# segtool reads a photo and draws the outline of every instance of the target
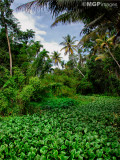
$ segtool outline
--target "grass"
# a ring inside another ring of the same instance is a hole
[[[82,160],[116,160],[120,159],[120,145],[119,141],[120,131],[120,115],[119,117],[120,109],[120,98],[110,97],[78,96],[73,98],[79,101],[79,105],[72,106],[68,108],[55,108],[44,111],[39,115],[30,115],[19,117],[11,117],[1,118],[0,121],[1,130],[0,131],[0,159],[9,160],[9,159],[20,160],[24,159],[33,160],[55,160],[73,160],[77,159]]]

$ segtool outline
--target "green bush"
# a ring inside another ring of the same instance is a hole
[[[62,84],[60,83],[52,82],[54,83],[50,83],[48,86],[49,90],[50,88],[51,94],[51,95],[58,96],[59,96],[60,92],[61,92],[61,88]]]
[[[5,67],[1,66],[0,67],[0,89],[2,87],[9,78],[9,72]]]
[[[76,100],[69,98],[55,98],[53,99],[48,99],[41,104],[41,108],[43,109],[47,109],[60,108],[68,108],[72,106],[76,106],[78,104]]]
[[[7,97],[6,98],[2,92],[0,92],[0,114],[2,115],[6,115],[4,114],[8,112],[7,111],[9,104],[8,106],[9,103]]]
[[[60,71],[60,74],[58,71],[56,76],[56,73],[55,75],[56,71],[54,74],[49,74],[44,77],[44,81],[42,78],[42,83],[46,85],[52,86],[53,84],[52,92],[53,90],[53,94],[59,96],[57,95],[64,96],[65,94],[66,98],[68,96],[72,96],[76,93],[76,89],[78,82],[77,78],[73,76],[74,75],[69,76],[64,73],[64,71]]]
[[[30,102],[30,100],[33,94],[34,90],[33,86],[29,85],[26,85],[20,93],[18,97],[18,100],[20,105],[20,109],[22,114],[26,114],[28,109],[28,106]]]
[[[10,87],[14,88],[19,89],[23,87],[25,82],[25,77],[22,72],[21,72],[19,68],[15,67],[14,66],[13,72],[14,70],[14,73],[12,77],[9,77],[9,78],[5,83],[3,87],[4,88]]]
[[[60,94],[59,92],[59,97],[71,97],[76,94],[76,90],[72,88],[70,88],[66,86],[62,86],[61,89]]]
[[[29,104],[30,104],[30,101],[37,102],[41,102],[44,98],[48,97],[49,89],[48,87],[42,85],[40,79],[37,77],[32,77],[29,82],[29,84],[24,87],[23,88],[21,92],[19,94],[18,98],[18,102],[19,102],[22,114],[26,114],[26,113],[30,112],[31,108]]]
[[[24,82],[24,76],[20,71],[19,69],[14,68],[14,75],[7,80],[2,87],[0,97],[0,112],[2,115],[17,114],[19,112],[18,101],[16,100],[18,100],[17,96],[18,98],[18,94],[21,90],[23,86]]]
[[[30,80],[29,85],[31,85],[34,89],[33,93],[31,97],[31,100],[34,101],[38,102],[43,101],[41,100],[47,97],[49,97],[50,90],[48,85],[46,85],[42,84],[40,79],[37,77],[32,77]]]
[[[17,90],[17,86],[16,82],[15,82],[13,77],[10,77],[9,80],[7,80],[5,84],[4,83],[3,88],[8,88],[9,87],[16,88]]]
[[[25,82],[25,77],[23,73],[21,72],[19,68],[15,67],[14,66],[13,71],[14,75],[13,75],[12,79],[13,78],[17,86],[17,88],[22,88],[24,86]]]
[[[15,108],[17,105],[17,95],[18,91],[15,89],[11,87],[7,87],[9,88],[3,88],[0,92],[0,111],[1,115],[7,115],[13,112],[14,112]]]
[[[76,93],[79,94],[77,93],[84,94],[84,95],[91,94],[93,92],[93,88],[92,83],[87,81],[84,79],[82,79],[79,83],[76,88]]]

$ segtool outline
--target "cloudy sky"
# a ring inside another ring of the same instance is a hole
[[[59,24],[56,26],[52,28],[50,27],[53,22],[54,22],[54,18],[52,18],[52,15],[46,10],[48,9],[42,10],[40,11],[42,12],[34,13],[28,13],[21,11],[17,11],[15,10],[18,6],[31,1],[32,0],[14,0],[14,2],[11,7],[14,11],[14,15],[18,20],[20,22],[21,28],[24,31],[26,31],[26,29],[33,29],[35,32],[35,41],[41,41],[41,42],[46,50],[48,50],[51,54],[51,52],[56,51],[60,52],[60,51],[63,46],[59,45],[63,40],[63,37],[69,34],[76,37],[76,40],[80,40],[80,38],[81,38],[79,34],[83,27],[83,24],[79,22],[79,23],[70,24],[66,25]],[[68,60],[68,56],[64,56],[64,51],[62,51],[62,56],[64,60]]]

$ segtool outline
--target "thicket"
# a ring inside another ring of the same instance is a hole
[[[29,81],[26,85],[25,78],[25,76],[20,69],[15,67],[14,70],[14,75],[11,77],[8,76],[8,70],[1,79],[2,83],[4,79],[4,85],[1,87],[0,92],[0,103],[1,107],[0,109],[1,115],[15,114],[25,114],[29,113],[30,108],[29,107],[31,102],[35,102],[37,103],[44,102],[44,105],[45,109],[48,105],[48,108],[59,106],[64,106],[67,102],[67,108],[71,104],[71,100],[69,98],[73,98],[76,94],[79,94],[90,95],[94,93],[100,94],[101,93],[105,95],[112,94],[118,95],[120,87],[119,86],[119,82],[115,81],[114,77],[109,77],[106,79],[102,79],[101,80],[99,76],[99,81],[96,80],[98,79],[89,73],[88,74],[88,78],[81,78],[81,80],[78,74],[78,76],[74,76],[74,71],[69,71],[68,69],[68,76],[67,74],[67,70],[55,70],[55,73],[51,73],[47,74],[44,75],[44,78],[35,77],[31,77],[30,76]],[[53,98],[50,103],[47,99],[48,97],[48,99]],[[105,93],[106,89],[112,92]],[[64,97],[69,97],[65,101]],[[60,102],[57,98],[61,98]],[[96,78],[94,82],[93,78]],[[102,83],[102,85],[98,86],[98,85]],[[90,79],[92,79],[93,80],[91,82]],[[105,86],[106,84],[106,88],[104,88]],[[71,76],[69,76],[70,73]]]
[[[60,53],[54,51],[51,56],[47,50],[43,49],[43,45],[38,41],[34,41],[34,31],[30,30],[24,31],[26,32],[21,31],[13,14],[10,6],[13,1],[4,0],[0,2],[1,9],[0,12],[0,78],[0,115],[26,114],[30,112],[30,103],[48,103],[48,99],[52,99],[50,103],[50,107],[52,107],[52,102],[55,107],[61,104],[62,108],[62,102],[61,98],[65,98],[63,106],[64,108],[64,104],[71,105],[68,103],[75,103],[70,100],[77,94],[89,95],[94,94],[120,96],[120,79],[119,68],[116,62],[120,63],[120,48],[119,43],[113,44],[113,39],[112,37],[116,31],[113,27],[108,29],[109,35],[106,30],[101,36],[101,32],[96,31],[96,35],[90,35],[85,29],[83,38],[80,42],[80,48],[75,45],[75,37],[72,37],[68,34],[61,43],[63,46],[62,50],[66,49],[65,50],[65,54],[69,54],[69,58],[68,62],[61,61]],[[63,69],[59,69],[60,63],[62,68]],[[58,97],[61,100],[58,103]],[[109,55],[113,54],[114,58]],[[57,68],[53,69],[56,64]],[[88,27],[88,31],[94,31],[89,29]]]

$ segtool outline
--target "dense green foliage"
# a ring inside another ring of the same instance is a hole
[[[34,41],[35,32],[32,30],[21,31],[17,21],[14,17],[10,6],[13,0],[1,0],[0,3],[0,160],[60,160],[116,160],[120,159],[120,96],[120,45],[119,36],[120,30],[119,25],[120,21],[119,4],[117,1],[118,8],[112,9],[103,6],[93,10],[93,7],[80,7],[82,1],[63,1],[49,0],[41,1],[35,0],[22,6],[28,9],[33,6],[39,5],[48,6],[52,13],[58,15],[64,13],[56,18],[54,25],[60,22],[69,22],[82,20],[85,25],[82,31],[84,35],[77,46],[75,38],[68,34],[63,37],[64,41],[60,43],[64,53],[69,55],[69,59],[66,63],[64,59],[58,51],[51,53],[45,49],[41,49],[43,46],[40,41]]]
[[[62,109],[67,108],[74,106],[75,106],[79,103],[75,100],[70,98],[49,98],[43,101],[41,102],[43,103],[37,103],[33,102],[33,104],[31,101],[30,106],[39,108],[44,109],[49,109],[60,108],[64,108]]]
[[[94,98],[93,102],[87,104],[83,104],[74,107],[72,106],[66,109],[60,108],[56,108],[51,110],[43,111],[32,116],[12,117],[1,119],[0,123],[1,127],[0,138],[0,158],[5,160],[10,159],[39,159],[43,160],[52,159],[59,159],[64,160],[71,159],[88,159],[109,160],[107,159],[116,160],[120,158],[119,130],[120,118],[119,120],[120,104],[120,98],[104,97],[89,97],[89,99]],[[81,97],[84,99],[85,97]]]

